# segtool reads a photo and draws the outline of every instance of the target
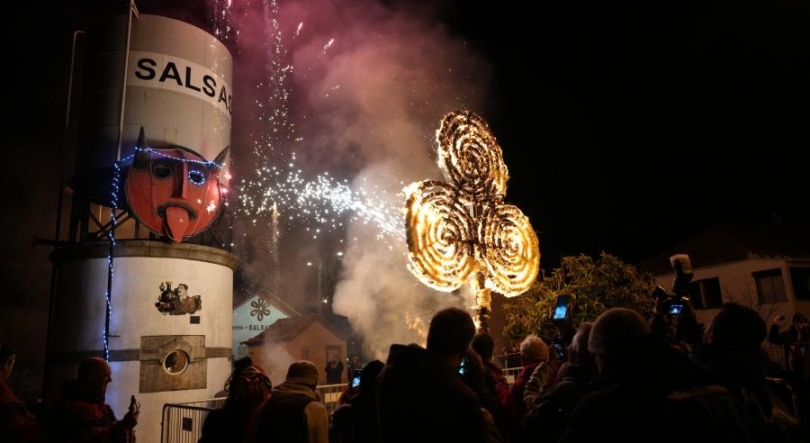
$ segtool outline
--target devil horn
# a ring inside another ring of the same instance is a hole
[[[227,146],[219,153],[213,162],[214,163],[219,166],[222,167],[228,154],[231,146]]]
[[[133,167],[144,167],[148,166],[150,159],[150,155],[147,150],[147,144],[145,136],[145,131],[143,126],[141,126],[139,135],[135,151],[135,157],[133,163]]]
[[[142,149],[146,148],[147,143],[146,145],[145,131],[143,126],[141,126],[137,143],[137,147]]]

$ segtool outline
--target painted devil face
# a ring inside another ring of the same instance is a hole
[[[125,188],[127,201],[132,215],[150,230],[158,234],[165,235],[177,242],[206,230],[219,213],[221,207],[222,191],[219,179],[219,173],[228,148],[224,149],[213,162],[206,161],[203,157],[191,150],[180,146],[171,146],[163,148],[138,149],[128,175]]]

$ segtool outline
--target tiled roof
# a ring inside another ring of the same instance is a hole
[[[279,319],[257,335],[243,342],[249,346],[259,345],[265,343],[283,343],[291,341],[315,322],[320,322],[327,329],[340,339],[345,341],[346,337],[340,329],[318,314],[307,314],[294,317]]]
[[[788,227],[780,225],[761,225],[751,226],[717,225],[649,259],[638,264],[637,268],[642,271],[647,271],[654,275],[673,272],[669,257],[675,254],[688,254],[694,268],[756,257],[764,258],[773,257],[796,260],[810,259],[810,227]]]

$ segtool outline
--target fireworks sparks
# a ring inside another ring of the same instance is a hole
[[[404,231],[401,211],[395,202],[401,201],[402,195],[391,195],[377,188],[353,190],[347,182],[340,182],[327,173],[317,176],[313,181],[304,178],[301,170],[295,169],[292,163],[286,168],[268,167],[256,172],[259,180],[242,182],[240,195],[242,209],[246,215],[260,215],[268,213],[278,213],[280,206],[289,221],[315,225],[317,230],[336,230],[342,228],[347,219],[376,227],[379,231],[378,238],[389,236],[404,238]]]
[[[324,232],[342,229],[347,221],[360,222],[378,228],[378,239],[390,236],[404,238],[400,209],[401,195],[390,195],[374,186],[364,189],[353,189],[348,182],[336,180],[327,172],[312,179],[304,178],[306,172],[296,166],[294,153],[291,160],[281,159],[284,151],[299,145],[304,141],[297,135],[290,116],[289,103],[293,93],[291,79],[294,72],[289,50],[303,29],[303,21],[288,35],[284,36],[279,18],[279,6],[276,0],[265,0],[264,5],[266,35],[270,44],[268,51],[268,80],[257,86],[255,104],[259,114],[255,117],[266,126],[252,139],[252,167],[244,174],[238,189],[241,213],[249,218],[254,226],[264,225],[266,215],[278,220],[280,215],[287,222],[303,224],[313,231],[315,237]],[[323,47],[323,55],[335,43],[332,37]],[[252,235],[262,235],[254,230]]]
[[[212,23],[213,33],[215,35],[223,41],[228,41],[234,38],[233,34],[233,28],[229,25],[232,2],[231,0],[206,0],[207,6],[210,13]]]

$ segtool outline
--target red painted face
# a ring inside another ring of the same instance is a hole
[[[138,150],[129,172],[125,187],[127,201],[132,215],[150,230],[161,235],[165,235],[178,242],[206,230],[219,213],[221,206],[221,189],[219,179],[221,161],[209,162],[195,152],[179,146],[166,147],[168,148]],[[216,159],[224,159],[228,147]]]

